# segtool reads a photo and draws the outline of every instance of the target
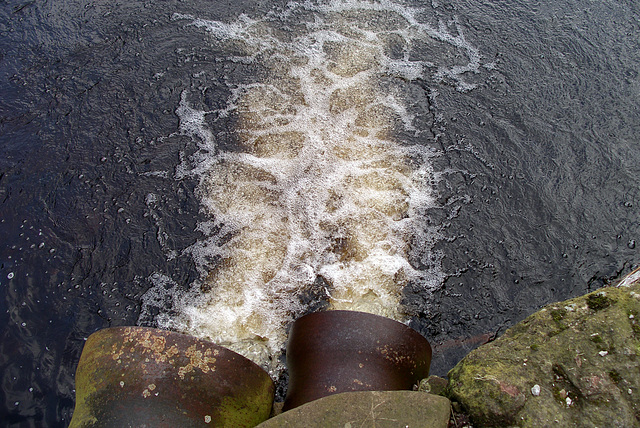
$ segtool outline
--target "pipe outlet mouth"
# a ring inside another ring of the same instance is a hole
[[[432,353],[431,345],[420,333],[397,321],[380,316],[356,311],[333,310],[313,313],[302,317],[293,322],[286,351],[286,357],[289,373],[289,384],[283,410],[288,410],[317,399],[330,395],[350,391],[409,390],[422,379],[428,377]]]
[[[252,427],[267,419],[271,411],[275,388],[270,376],[259,366],[242,356],[226,348],[188,335],[146,327],[117,327],[101,330],[91,335],[85,344],[76,373],[76,404],[70,427],[98,426],[106,427],[143,426],[206,427],[214,426],[229,427]]]

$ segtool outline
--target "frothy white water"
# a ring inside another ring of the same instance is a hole
[[[404,321],[408,315],[402,306],[403,288],[411,280],[426,288],[439,286],[441,275],[437,265],[424,272],[415,269],[408,261],[411,251],[427,256],[439,232],[425,224],[424,210],[433,205],[431,157],[437,154],[420,144],[421,131],[414,123],[411,93],[405,90],[409,81],[428,75],[437,79],[450,79],[461,91],[473,89],[464,79],[464,73],[477,72],[481,56],[468,44],[456,23],[430,25],[424,22],[424,11],[387,1],[373,2],[346,1],[290,3],[286,9],[255,20],[243,15],[231,24],[175,14],[174,18],[206,31],[217,48],[230,52],[224,61],[261,64],[269,72],[250,84],[229,84],[230,95],[224,108],[213,111],[202,111],[190,104],[187,91],[176,111],[180,119],[180,133],[193,137],[201,149],[178,168],[178,178],[188,175],[200,178],[199,195],[210,221],[198,226],[207,237],[188,249],[201,272],[202,282],[189,293],[172,297],[171,309],[178,314],[158,316],[160,326],[181,330],[222,344],[273,370],[276,356],[284,345],[286,324],[306,310],[300,296],[314,284],[321,284],[330,309],[360,310]],[[236,116],[238,150],[221,151],[207,118],[223,117]],[[466,60],[463,64],[443,65],[418,53],[434,44],[444,44]],[[156,304],[173,286],[167,277],[155,276],[156,286],[146,295],[146,304]],[[401,140],[401,131],[415,138]]]

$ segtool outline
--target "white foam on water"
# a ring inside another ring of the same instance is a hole
[[[259,19],[242,16],[228,23],[175,14],[174,19],[203,30],[220,50],[232,52],[224,60],[249,64],[258,62],[269,69],[267,76],[249,84],[230,84],[227,105],[218,111],[201,111],[189,103],[189,93],[185,91],[176,112],[180,119],[180,133],[193,138],[200,150],[177,167],[177,179],[189,176],[200,179],[198,194],[210,220],[198,226],[206,237],[187,249],[200,271],[201,280],[191,292],[181,295],[171,280],[159,274],[151,278],[155,285],[145,297],[145,305],[171,309],[156,318],[161,327],[176,329],[217,342],[248,357],[272,371],[277,370],[277,357],[286,341],[286,325],[306,310],[299,297],[320,277],[330,309],[360,310],[406,321],[408,316],[402,305],[403,289],[411,280],[426,289],[437,287],[443,277],[436,262],[428,271],[415,269],[408,261],[411,251],[427,258],[438,235],[438,227],[425,224],[424,211],[435,203],[432,188],[434,177],[430,160],[435,153],[416,141],[398,141],[399,130],[419,137],[409,97],[403,89],[409,81],[421,78],[450,79],[462,92],[473,88],[464,75],[479,72],[480,54],[468,43],[456,21],[431,26],[419,19],[426,11],[385,0],[376,2],[335,0],[321,4],[309,1],[289,4],[284,10],[274,11]],[[205,118],[236,116],[238,150],[222,151]],[[437,58],[426,59],[418,54],[421,49],[442,43],[467,60],[464,64],[439,64]]]

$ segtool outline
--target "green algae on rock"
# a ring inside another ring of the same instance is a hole
[[[426,392],[431,394],[438,395],[444,395],[447,384],[447,380],[438,376],[430,375],[429,377],[421,380],[418,386],[418,391]]]
[[[558,426],[627,427],[640,426],[640,280],[621,282],[625,286],[603,288],[581,297],[549,305],[508,330],[499,338],[474,350],[449,372],[448,397],[462,404],[476,426],[518,426],[527,427]]]

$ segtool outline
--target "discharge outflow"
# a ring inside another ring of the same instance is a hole
[[[223,109],[204,110],[191,104],[186,90],[176,111],[180,119],[180,134],[191,136],[201,149],[179,167],[177,177],[197,176],[202,206],[210,220],[199,226],[206,237],[189,248],[203,277],[194,291],[173,298],[173,315],[162,314],[157,319],[160,326],[184,331],[229,347],[275,373],[278,355],[286,341],[286,325],[307,310],[304,295],[313,285],[316,299],[325,299],[329,309],[359,310],[406,322],[408,315],[402,304],[404,287],[412,281],[427,289],[439,286],[442,276],[438,262],[419,270],[409,263],[412,252],[427,260],[438,234],[438,226],[428,225],[424,212],[434,204],[433,186],[436,180],[430,161],[438,152],[424,144],[429,132],[421,128],[415,104],[429,104],[429,95],[409,83],[417,79],[448,80],[462,92],[474,88],[464,80],[465,73],[477,72],[481,60],[476,49],[469,45],[456,22],[428,22],[425,11],[390,2],[334,1],[322,5],[314,2],[294,3],[258,19],[244,16],[228,23],[176,14],[173,19],[208,35],[207,43],[228,54],[222,60],[231,63],[258,63],[265,72],[250,83],[226,83],[229,96]],[[223,151],[216,142],[215,117],[235,116],[234,147]],[[455,53],[456,60],[446,66],[424,53],[435,46]],[[159,290],[151,288],[149,298]],[[159,284],[168,279],[157,276]]]

